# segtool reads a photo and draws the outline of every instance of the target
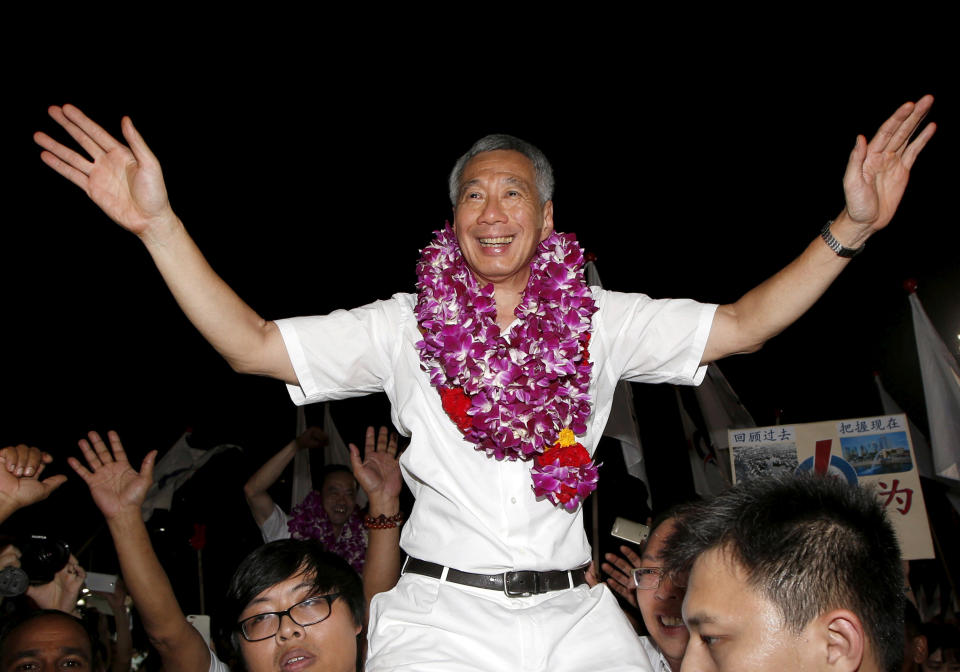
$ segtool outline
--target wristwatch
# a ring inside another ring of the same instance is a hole
[[[830,232],[830,227],[834,220],[829,220],[821,230],[820,235],[829,248],[837,255],[844,258],[853,258],[862,252],[866,245],[864,244],[857,248],[849,248],[842,245]]]

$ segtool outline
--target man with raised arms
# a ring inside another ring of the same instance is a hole
[[[930,123],[911,141],[933,98],[902,105],[870,141],[858,135],[844,178],[846,208],[795,261],[732,304],[718,307],[685,300],[661,300],[588,288],[583,279],[581,251],[573,236],[553,232],[552,171],[544,155],[530,144],[509,136],[489,136],[478,141],[456,164],[449,180],[455,223],[424,250],[418,268],[419,294],[402,294],[355,310],[275,322],[262,319],[213,272],[170,207],[158,162],[128,117],[121,122],[129,150],[73,106],[51,107],[50,114],[90,156],[83,156],[40,132],[34,136],[48,165],[81,188],[115,221],[141,238],[184,313],[235,370],[284,379],[296,404],[385,390],[392,403],[394,424],[412,439],[400,465],[417,500],[400,542],[410,557],[398,587],[373,602],[368,669],[464,670],[491,669],[609,670],[649,669],[649,663],[607,589],[586,587],[582,569],[590,560],[579,503],[596,485],[597,472],[590,456],[607,420],[617,380],[699,384],[705,364],[730,354],[754,351],[810,307],[871,235],[888,224],[903,194],[912,164],[935,130]]]

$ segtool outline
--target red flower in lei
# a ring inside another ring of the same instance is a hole
[[[530,460],[535,494],[572,511],[597,485],[597,467],[581,445],[580,452],[570,450],[571,441],[559,442],[561,431],[583,435],[591,411],[589,393],[591,366],[588,349],[591,321],[596,305],[583,277],[583,253],[572,234],[552,233],[538,248],[531,262],[529,283],[515,312],[518,320],[505,339],[497,326],[493,284],[481,288],[463,260],[456,237],[448,224],[423,251],[417,267],[419,293],[416,314],[423,338],[418,347],[423,368],[440,392],[443,408],[469,441],[495,459]]]

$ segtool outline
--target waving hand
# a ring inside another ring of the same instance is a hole
[[[153,481],[152,474],[156,451],[151,451],[144,459],[139,472],[133,469],[129,463],[117,433],[112,431],[108,432],[109,450],[98,433],[92,431],[88,434],[89,440],[81,439],[78,443],[90,469],[85,468],[76,458],[67,458],[72,469],[87,483],[95,503],[108,520],[121,514],[135,512],[139,517],[140,507]]]
[[[374,427],[370,426],[366,431],[364,459],[360,460],[358,448],[353,444],[349,444],[353,473],[359,484],[367,494],[372,503],[376,500],[392,500],[398,497],[402,487],[402,479],[396,454],[398,442],[396,434],[390,433],[388,439],[388,431],[386,427],[381,427],[375,441]]]
[[[905,190],[909,177],[909,173],[918,155],[935,132],[936,126],[931,122],[911,142],[911,138],[920,125],[933,103],[933,97],[927,94],[916,103],[908,102],[900,106],[896,111],[881,127],[868,143],[863,135],[859,135],[850,156],[843,181],[846,200],[846,212],[853,221],[868,228],[870,233],[887,226],[897,208]]]
[[[73,105],[51,106],[48,113],[76,141],[89,157],[82,155],[41,132],[34,133],[34,141],[44,149],[40,157],[47,165],[82,189],[114,221],[139,236],[149,233],[155,225],[169,225],[177,221],[169,204],[159,163],[128,117],[122,118],[121,129],[130,147],[121,144]]]

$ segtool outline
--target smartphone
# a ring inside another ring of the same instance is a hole
[[[617,517],[611,530],[611,535],[635,544],[639,546],[643,545],[649,536],[650,530],[648,526],[622,517]]]
[[[118,576],[114,574],[108,574],[93,572],[87,572],[85,580],[85,584],[91,591],[107,593],[114,593],[115,591]]]

